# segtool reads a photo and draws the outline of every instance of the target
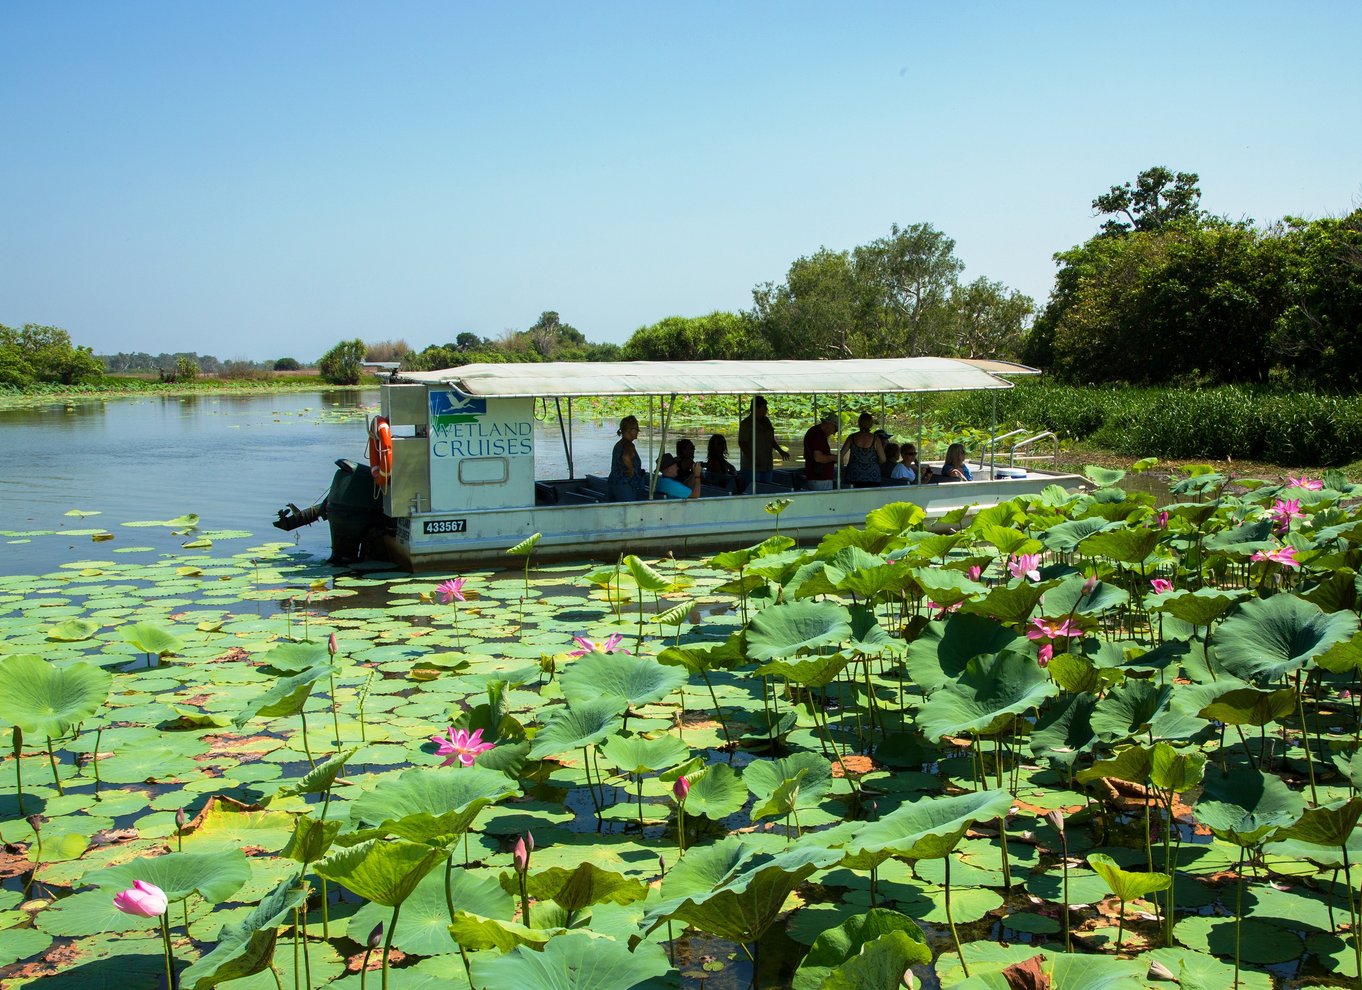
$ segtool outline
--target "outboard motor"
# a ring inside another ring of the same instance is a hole
[[[377,494],[369,466],[346,459],[338,459],[336,471],[325,499],[302,510],[292,503],[280,511],[273,525],[281,530],[290,531],[326,518],[330,525],[332,552],[329,562],[338,565],[369,559],[384,559],[382,538],[388,522]]]

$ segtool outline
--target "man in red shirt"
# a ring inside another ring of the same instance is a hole
[[[831,454],[828,438],[839,430],[840,424],[836,416],[829,412],[820,422],[809,429],[804,436],[804,451],[805,473],[808,490],[829,491],[834,488],[835,465],[836,457]]]

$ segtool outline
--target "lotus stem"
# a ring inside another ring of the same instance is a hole
[[[305,981],[305,986],[311,990],[310,957],[310,947],[307,933],[306,910],[306,900],[303,905],[296,909],[301,928]]]
[[[277,968],[271,963],[268,968],[270,973],[274,979],[276,987],[276,990],[283,990],[282,982],[280,974]]]
[[[308,736],[308,731],[305,711],[301,707],[299,712],[300,716],[304,749],[308,761],[311,767],[315,768],[315,761],[310,751],[310,746]]]
[[[338,709],[334,665],[328,665],[328,672],[330,683],[330,696],[333,719],[333,727],[335,738],[336,753],[341,750],[341,739],[339,731],[338,718]]]
[[[1176,883],[1176,875],[1173,869],[1171,842],[1172,832],[1175,827],[1173,806],[1176,792],[1170,787],[1165,808],[1166,819],[1164,835],[1165,873],[1171,878],[1164,901],[1165,917],[1165,945],[1171,948],[1173,944],[1173,930],[1176,905],[1175,889]]]
[[[46,740],[48,756],[54,780],[59,796],[64,796],[64,791],[59,776],[52,743],[52,739],[49,735]]]
[[[1233,990],[1238,990],[1239,984],[1240,960],[1240,944],[1242,913],[1243,879],[1243,866],[1245,855],[1245,848],[1241,845],[1239,861],[1237,868],[1237,890],[1235,920],[1235,948]]]
[[[12,728],[12,739],[16,778],[16,790],[19,812],[20,816],[25,815],[23,800],[22,771],[22,731],[17,725]]]
[[[678,856],[684,855],[685,849],[685,820],[684,803],[678,803],[678,828],[677,832],[678,842]]]
[[[1359,913],[1355,905],[1354,893],[1351,883],[1351,869],[1346,839],[1342,844],[1342,855],[1344,870],[1345,885],[1348,895],[1348,904],[1355,957],[1357,968],[1357,975],[1362,978],[1362,926],[1359,926]]]
[[[953,918],[950,894],[951,889],[950,880],[950,854],[945,855],[944,881],[945,901],[945,909],[953,940],[960,958],[963,972],[966,978],[971,976],[966,962]]]
[[[388,980],[389,960],[392,940],[396,927],[401,906],[399,902],[394,907],[390,923],[383,947],[382,972],[381,986],[383,990],[388,990]]]
[[[100,800],[99,794],[101,783],[99,768],[99,750],[102,733],[102,725],[96,732],[96,738],[92,755],[93,769],[95,780],[95,788],[94,792],[96,800]]]
[[[594,812],[599,822],[601,818],[601,811],[600,804],[593,783],[592,784],[590,761],[588,750],[585,746],[583,747],[584,769],[588,790],[593,806]]]
[[[1069,911],[1070,898],[1069,889],[1068,850],[1066,833],[1062,829],[1059,833],[1061,843],[1062,859],[1062,882],[1063,900],[1061,917],[1063,928],[1065,947],[1066,952],[1072,952]]]
[[[1301,675],[1299,669],[1296,673],[1296,689],[1298,712],[1301,721],[1302,737],[1302,742],[1305,752],[1309,776],[1312,803],[1318,805],[1318,800],[1316,790],[1316,782],[1308,728],[1303,705],[1303,695],[1301,687]]]
[[[321,907],[324,940],[329,940],[329,896],[328,892],[327,881],[325,877],[320,877]]]
[[[168,920],[165,913],[161,914],[160,921],[168,990],[175,990],[175,979],[173,959]]]
[[[1122,898],[1120,901],[1120,916],[1118,922],[1118,939],[1116,948],[1118,955],[1122,949],[1126,901]]]
[[[638,821],[641,835],[644,829],[644,820],[642,804],[643,802],[642,785],[643,781],[643,774],[640,773],[636,775],[637,791]]]
[[[455,913],[455,909],[452,896],[452,882],[453,852],[451,851],[446,862],[444,881],[444,889],[446,902],[451,924],[454,922]]]

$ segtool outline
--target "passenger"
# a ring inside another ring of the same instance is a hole
[[[893,470],[899,465],[900,453],[900,444],[885,441],[884,448],[886,461],[881,465],[882,483],[887,483],[893,480],[892,475]]]
[[[700,493],[700,482],[698,476],[692,475],[692,482],[688,485],[678,479],[678,469],[679,463],[676,457],[669,453],[664,453],[659,460],[655,489],[658,496],[668,499],[691,499],[698,498]]]
[[[870,430],[874,421],[870,413],[864,412],[858,417],[858,431],[849,436],[842,446],[841,453],[843,468],[843,480],[856,488],[879,487],[881,480],[881,466],[886,460],[882,440]]]
[[[757,395],[752,401],[750,414],[741,420],[739,427],[740,468],[738,478],[738,493],[748,491],[755,475],[756,482],[773,482],[773,451],[778,451],[784,459],[789,456],[789,451],[781,446],[776,439],[774,427],[767,415],[767,400]],[[756,444],[754,457],[753,447],[754,431]]]
[[[836,458],[830,451],[829,438],[840,429],[840,423],[836,415],[829,413],[807,431],[803,439],[803,445],[806,485],[809,490],[820,491],[830,491],[834,488]]]
[[[676,444],[676,459],[678,467],[678,479],[688,484],[693,479],[698,480],[700,475],[700,468],[695,459],[695,445],[692,440],[684,438],[678,440]]]
[[[944,462],[938,479],[943,482],[972,481],[972,475],[968,466],[965,462],[966,453],[963,444],[953,443],[948,448]]]
[[[721,434],[713,434],[708,443],[707,458],[704,464],[704,479],[705,483],[732,491],[737,478],[737,468],[726,459],[727,445],[725,437]]]
[[[647,498],[648,483],[647,472],[642,469],[638,453],[634,443],[639,434],[639,425],[636,416],[628,415],[622,419],[617,433],[620,437],[612,451],[611,467],[607,482],[608,496],[615,501],[629,501]]]
[[[904,443],[900,451],[900,462],[894,466],[890,476],[891,480],[904,482],[911,484],[916,483],[918,473],[917,454],[915,445],[911,443]]]

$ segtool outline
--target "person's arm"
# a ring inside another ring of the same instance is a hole
[[[841,463],[843,467],[847,466],[849,462],[849,452],[851,444],[851,438],[849,437],[844,442],[841,449],[840,454]]]

